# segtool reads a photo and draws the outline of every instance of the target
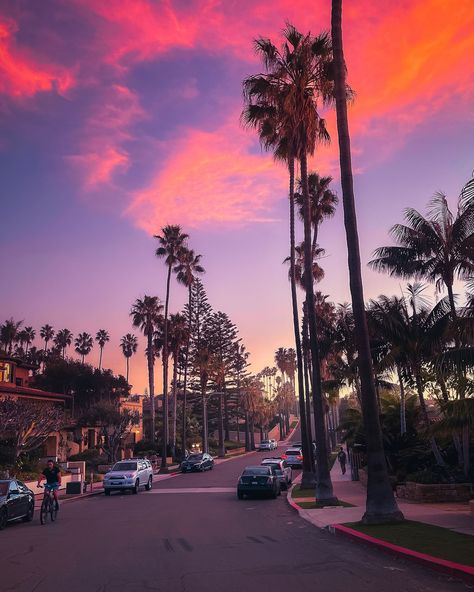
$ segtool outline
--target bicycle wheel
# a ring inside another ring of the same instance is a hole
[[[40,522],[42,525],[46,523],[50,509],[49,507],[50,505],[49,496],[45,496],[42,503],[40,511]]]
[[[57,515],[56,502],[54,498],[52,500],[50,497],[50,517],[52,522],[56,521]]]

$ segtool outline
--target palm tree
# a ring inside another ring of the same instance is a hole
[[[154,350],[153,339],[156,328],[158,324],[161,312],[163,308],[158,297],[145,295],[142,300],[138,298],[132,306],[130,313],[133,326],[139,328],[147,338],[147,346],[146,353],[147,357],[150,403],[151,428],[150,437],[151,442],[155,443],[155,405],[154,382]]]
[[[185,249],[181,254],[180,261],[174,270],[176,273],[177,281],[183,285],[188,289],[188,330],[185,354],[185,359],[183,387],[183,404],[182,427],[182,453],[184,458],[186,448],[187,416],[187,385],[191,331],[192,319],[192,288],[196,280],[197,274],[202,274],[206,272],[200,262],[202,256],[196,253],[191,249]]]
[[[65,357],[66,348],[70,346],[72,342],[73,336],[72,332],[69,329],[65,328],[58,331],[54,339],[55,344],[61,351],[62,358],[64,359]]]
[[[429,205],[428,217],[425,217],[413,208],[406,209],[404,213],[406,224],[396,224],[389,231],[399,246],[380,247],[374,252],[375,258],[368,264],[373,268],[380,271],[386,271],[392,276],[423,279],[435,283],[438,292],[442,289],[443,283],[447,290],[453,320],[457,321],[457,315],[453,287],[455,279],[468,280],[474,276],[474,195],[469,199],[463,199],[463,191],[458,201],[457,213],[455,217],[450,210],[446,195],[442,193],[436,193]]]
[[[99,370],[101,370],[102,366],[102,361],[103,349],[106,343],[110,341],[110,337],[108,332],[104,329],[100,329],[96,334],[95,340],[96,340],[98,344],[100,349],[99,366]]]
[[[344,59],[342,35],[342,0],[332,0],[331,32],[332,36],[334,91],[336,106],[344,216],[348,254],[348,262],[353,313],[358,354],[358,365],[361,387],[362,409],[367,438],[368,478],[366,511],[363,518],[366,523],[381,523],[394,520],[402,520],[403,516],[397,505],[389,479],[383,445],[374,378],[368,328],[365,309],[354,193],[352,171],[350,140],[347,113],[347,100],[346,67]]]
[[[27,326],[23,329],[24,339],[24,340],[26,347],[25,353],[28,354],[29,348],[30,346],[33,342],[35,338],[36,334],[36,330],[31,326]]]
[[[161,467],[160,472],[167,472],[167,454],[168,432],[168,325],[168,319],[170,288],[171,273],[174,267],[180,262],[180,258],[185,250],[188,235],[182,232],[180,226],[176,225],[168,225],[162,228],[162,235],[154,235],[160,245],[156,251],[156,256],[160,258],[165,258],[165,263],[168,268],[166,286],[166,293],[164,317],[163,354],[163,441]]]
[[[55,332],[52,326],[48,324],[43,325],[40,330],[40,335],[41,337],[44,341],[44,349],[47,354],[48,348],[48,343],[53,339]]]
[[[13,344],[17,339],[22,323],[22,321],[17,322],[12,318],[8,319],[10,320],[6,320],[0,329],[0,338],[2,343],[5,347],[5,351],[10,355],[12,354]]]
[[[212,355],[207,344],[203,342],[196,350],[194,353],[193,365],[196,369],[198,373],[202,404],[202,451],[208,453],[208,425],[207,402],[207,388],[213,363]]]
[[[172,415],[171,445],[174,457],[176,447],[177,417],[177,384],[179,359],[183,349],[186,345],[189,339],[189,331],[186,317],[183,314],[177,313],[170,315],[170,333],[169,337],[170,349],[173,361],[172,396],[172,404],[173,402]]]
[[[329,187],[333,179],[331,176],[321,176],[316,172],[311,172],[308,176],[308,188],[310,200],[310,213],[311,223],[313,230],[312,249],[315,253],[317,246],[319,227],[324,220],[334,216],[338,202],[337,196]],[[298,205],[300,218],[304,220],[304,204],[301,179],[298,183],[299,193],[295,193],[295,198]]]
[[[127,385],[129,382],[129,361],[132,356],[136,353],[138,345],[138,341],[136,336],[130,333],[128,333],[121,338],[120,344],[123,354],[126,359],[126,377]]]
[[[91,335],[85,332],[78,334],[74,342],[75,344],[75,350],[81,357],[81,361],[84,365],[85,357],[91,352],[93,345],[93,339]]]

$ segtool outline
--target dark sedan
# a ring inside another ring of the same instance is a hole
[[[187,472],[212,470],[214,466],[214,461],[211,455],[207,453],[191,453],[181,464],[181,472]]]
[[[0,480],[0,530],[6,527],[8,522],[21,519],[26,522],[33,520],[34,510],[34,493],[21,482],[13,479],[7,480]]]
[[[270,496],[274,499],[281,493],[279,476],[277,475],[274,467],[270,466],[251,466],[245,468],[239,479],[237,487],[237,495],[238,499],[243,499],[245,495],[261,495]]]

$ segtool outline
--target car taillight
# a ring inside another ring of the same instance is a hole
[[[287,455],[282,455],[281,458],[283,459],[287,459],[288,458]]]
[[[300,455],[296,458],[299,458],[297,459],[302,461],[303,460],[303,456],[301,455]]]

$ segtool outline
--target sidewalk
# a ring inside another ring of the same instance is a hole
[[[360,521],[365,511],[366,490],[360,483],[351,481],[350,472],[342,476],[339,464],[337,460],[331,471],[331,475],[335,494],[340,500],[351,504],[355,507],[329,507],[321,509],[300,510],[302,516],[320,528],[324,528],[330,525]],[[399,507],[406,519],[425,523],[449,529],[464,534],[474,536],[474,516],[470,511],[468,503],[454,503],[422,504],[401,500],[397,500]]]

